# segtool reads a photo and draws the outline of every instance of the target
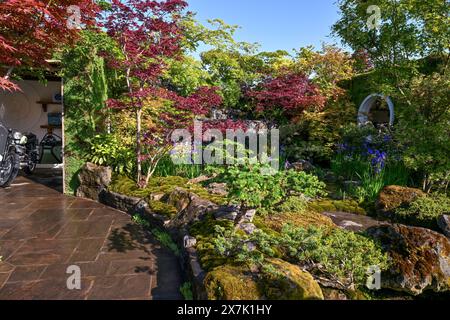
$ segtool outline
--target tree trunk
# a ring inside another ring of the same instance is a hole
[[[141,185],[143,181],[142,164],[141,160],[142,148],[141,144],[142,116],[142,109],[143,108],[139,107],[136,110],[136,124],[137,128],[136,137],[136,150],[137,177],[138,184]]]

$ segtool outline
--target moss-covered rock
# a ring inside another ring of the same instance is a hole
[[[353,200],[341,200],[321,199],[323,200],[318,200],[310,203],[309,206],[312,210],[319,212],[344,212],[358,214],[362,215],[366,215],[366,211],[359,205],[357,201]]]
[[[325,287],[321,287],[324,297],[325,300],[370,300],[371,298],[368,294],[360,290],[342,290],[333,288]]]
[[[176,216],[178,211],[175,207],[169,204],[165,203],[161,201],[148,201],[149,208],[151,212],[156,214],[161,215],[170,219]]]
[[[78,197],[91,199],[97,201],[99,200],[99,193],[104,189],[108,187],[111,182],[112,178],[112,169],[109,167],[98,166],[92,163],[85,163],[78,173],[78,179],[80,184],[76,191],[77,198]]]
[[[335,227],[335,226],[331,219],[317,212],[308,210],[301,212],[294,212],[296,213],[288,212],[280,213],[269,215],[263,217],[259,216],[255,217],[254,224],[260,229],[264,231],[269,229],[280,233],[284,225],[288,223],[296,227],[322,226],[329,227]]]
[[[127,177],[121,176],[115,176],[108,189],[114,192],[124,194],[130,196],[143,198],[147,201],[151,201],[155,199],[155,196],[160,199],[162,194],[169,195],[177,188],[184,188],[188,193],[193,193],[204,199],[208,200],[217,204],[222,204],[226,203],[226,199],[223,197],[209,193],[207,189],[197,184],[189,183],[189,180],[181,177],[155,177],[151,178],[147,187],[143,189],[139,188],[133,180]]]
[[[376,202],[376,209],[377,213],[380,217],[388,219],[392,218],[395,213],[395,210],[400,207],[408,206],[414,201],[418,198],[426,196],[424,192],[418,189],[410,188],[399,186],[386,186],[380,193]]]
[[[211,300],[258,300],[262,299],[263,295],[261,291],[256,278],[254,274],[249,271],[245,271],[243,267],[239,267],[226,265],[217,268],[207,274],[204,282],[208,297]]]
[[[209,299],[214,300],[261,300],[265,299],[278,300],[322,300],[324,299],[320,286],[309,273],[302,270],[297,266],[279,259],[271,259],[266,261],[266,265],[271,268],[265,268],[260,272],[250,271],[247,266],[231,265],[224,265],[216,268],[207,274],[204,282]]]
[[[387,271],[382,273],[382,287],[388,289],[404,292],[414,295],[418,295],[427,290],[438,292],[450,291],[450,242],[448,238],[436,232],[423,228],[405,226],[405,225],[394,224],[371,228],[367,232],[367,234],[379,241],[385,251],[387,251],[392,261],[391,266]]]
[[[208,214],[212,214],[218,209],[218,205],[208,200],[202,198],[193,193],[185,193],[184,197],[180,198],[176,204],[178,211],[177,215],[172,219],[168,225],[169,227],[178,229],[187,227],[196,222],[204,220]],[[179,195],[184,194],[177,188],[174,192]]]
[[[314,279],[310,273],[302,270],[299,266],[291,264],[280,259],[269,259],[267,262],[275,272],[263,272],[262,281],[263,292],[268,299],[275,300],[324,300],[323,294],[319,285]]]
[[[440,196],[435,196],[419,197],[407,206],[397,208],[390,218],[395,222],[403,223],[409,225],[423,227],[438,231],[442,231],[438,224],[440,216],[450,211],[450,198],[442,195]]]
[[[196,247],[201,265],[207,271],[214,269],[214,268],[230,262],[228,258],[221,255],[215,250],[214,242],[216,237],[215,227],[218,226],[222,227],[229,231],[234,230],[234,222],[227,220],[215,220],[214,216],[210,214],[202,221],[194,223],[189,229],[189,234],[197,239],[197,243]]]

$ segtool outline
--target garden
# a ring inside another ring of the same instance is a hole
[[[65,179],[67,193],[97,200],[127,212],[180,258],[185,268],[186,282],[180,289],[186,299],[237,300],[311,300],[446,299],[450,291],[450,144],[449,3],[438,0],[371,1],[384,12],[375,28],[368,26],[367,3],[354,0],[339,0],[340,19],[332,26],[332,34],[342,42],[343,47],[323,43],[323,48],[305,47],[291,51],[262,52],[258,44],[236,41],[237,27],[216,18],[203,25],[183,0],[149,1],[138,0],[86,1],[64,1],[82,7],[82,27],[64,35],[63,48],[54,53],[41,48],[40,57],[0,62],[20,68],[29,68],[45,56],[60,61],[60,75],[64,79]],[[0,89],[16,90],[9,74],[0,79]],[[13,52],[6,36],[0,35],[0,52]],[[368,111],[360,111],[363,100],[377,93]],[[200,130],[194,126],[197,121],[202,123]],[[252,133],[260,135],[253,142]]]

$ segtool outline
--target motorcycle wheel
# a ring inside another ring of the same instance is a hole
[[[20,161],[19,156],[15,153],[9,153],[6,157],[4,162],[5,164],[5,171],[2,173],[0,173],[0,188],[2,188],[9,187],[18,174],[20,166]]]
[[[36,168],[37,163],[32,163],[27,166],[23,168],[23,172],[24,171],[26,175],[32,175],[34,172]]]

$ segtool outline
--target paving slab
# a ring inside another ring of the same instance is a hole
[[[170,251],[162,246],[139,226],[133,223],[129,215],[92,201],[68,196],[61,194],[61,181],[57,174],[44,174],[41,179],[38,174],[31,179],[23,176],[18,177],[10,188],[0,189],[0,265],[0,300],[81,300],[94,299],[98,300],[141,299],[182,299],[179,290],[182,279],[177,257]],[[67,273],[73,265],[79,267],[81,289],[68,289],[68,284],[73,283],[72,273]]]

